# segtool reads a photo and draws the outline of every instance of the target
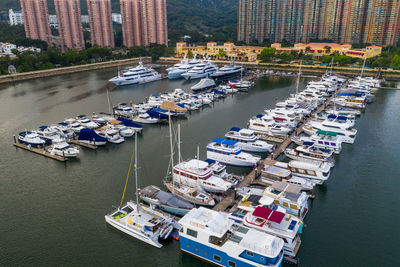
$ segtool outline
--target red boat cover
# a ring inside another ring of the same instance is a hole
[[[274,117],[272,118],[275,120],[280,121],[284,121],[284,118]]]
[[[264,218],[264,219],[278,223],[280,223],[283,219],[285,215],[284,213],[276,211],[272,211],[271,209],[259,206],[254,211],[252,215],[257,217]]]

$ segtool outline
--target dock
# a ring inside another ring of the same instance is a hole
[[[254,183],[258,183],[258,179],[261,174],[261,170],[267,162],[271,160],[275,160],[279,155],[283,153],[286,148],[291,144],[293,137],[302,133],[304,125],[310,121],[314,114],[319,113],[324,110],[333,97],[333,96],[327,99],[324,103],[319,105],[316,110],[311,113],[307,118],[300,122],[298,127],[287,137],[280,137],[262,136],[261,140],[266,140],[271,141],[272,138],[279,142],[274,141],[272,142],[280,143],[270,155],[265,159],[258,164],[257,169],[253,169],[249,174],[245,176],[243,180],[236,188],[241,188],[246,187]],[[234,212],[236,206],[236,198],[237,198],[235,190],[231,190],[226,193],[222,199],[218,204],[214,206],[213,210],[219,211]]]
[[[13,145],[18,148],[20,148],[46,157],[54,159],[58,161],[63,162],[67,161],[67,158],[62,156],[54,155],[46,151],[46,147],[45,147],[42,149],[31,147],[28,146],[20,143],[14,143]]]

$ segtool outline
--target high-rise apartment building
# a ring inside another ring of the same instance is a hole
[[[144,30],[142,20],[142,11],[143,7],[142,0],[120,0],[121,10],[122,23],[123,37],[123,42],[124,46],[128,47],[139,46],[144,45],[143,34]]]
[[[267,22],[267,19],[266,19],[269,9],[267,9],[267,0],[239,0],[238,19],[238,40],[246,43],[263,42],[267,39],[266,34],[266,27],[270,26],[271,22]]]
[[[142,13],[143,19],[143,25],[144,33],[143,31],[144,44],[147,45],[154,43],[168,45],[167,19],[166,6],[166,0],[143,0],[143,9]]]
[[[20,0],[22,11],[24,18],[24,23],[25,33],[27,38],[36,39],[40,39],[50,44],[51,40],[51,33],[49,24],[47,4],[47,0]]]
[[[168,45],[167,21],[166,6],[166,0],[120,0],[121,8],[122,22],[124,45],[128,47],[143,45],[149,45],[150,43],[154,43]]]
[[[84,41],[82,27],[80,7],[80,0],[54,0],[58,21],[59,31],[61,42],[61,47],[64,52],[67,49],[84,49]]]
[[[278,42],[285,39],[291,42],[301,41],[306,42],[314,40],[328,40],[341,43],[370,43],[378,45],[394,45],[398,39],[400,18],[400,0],[239,0],[238,35],[238,40],[249,42],[268,40],[274,42]]]
[[[114,36],[112,23],[111,10],[111,4],[110,0],[87,0],[88,9],[90,25],[91,33],[91,41],[93,46],[109,47],[111,48],[115,46],[114,41]]]

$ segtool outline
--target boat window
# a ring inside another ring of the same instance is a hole
[[[297,210],[298,209],[297,205],[291,204],[290,203],[290,208],[293,209]]]
[[[311,175],[316,175],[315,171],[311,170],[307,170],[307,173]]]
[[[236,267],[236,263],[232,261],[228,260],[228,266],[231,267]]]
[[[251,257],[255,256],[254,255],[253,252],[247,251],[246,250],[246,254]]]
[[[298,172],[301,173],[305,173],[307,172],[303,169],[298,169]]]
[[[197,231],[195,231],[191,229],[187,228],[187,232],[186,233],[191,236],[197,238],[197,233],[198,235]]]
[[[287,202],[283,202],[283,206],[285,207],[289,207],[288,203]]]
[[[221,257],[217,255],[213,255],[214,260],[218,262],[221,262]]]

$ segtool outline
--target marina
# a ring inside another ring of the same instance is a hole
[[[226,132],[234,125],[245,126],[247,115],[247,119],[261,111],[265,106],[266,97],[261,105],[252,110],[249,110],[247,114],[240,114],[241,120],[231,120],[223,123],[223,128],[214,123],[214,127],[218,131],[207,134],[207,137],[201,137],[202,141],[189,141],[186,137],[195,134],[193,131],[200,131],[205,124],[211,121],[207,120],[203,123],[199,122],[199,118],[210,118],[214,115],[223,116],[228,113],[224,110],[227,106],[231,106],[234,103],[240,103],[241,100],[246,102],[247,107],[249,103],[253,103],[255,99],[254,97],[259,98],[261,94],[265,94],[262,88],[269,83],[272,85],[267,93],[272,93],[269,98],[267,105],[271,107],[275,104],[275,98],[279,97],[280,101],[286,98],[289,86],[293,86],[291,78],[280,78],[284,80],[287,79],[286,87],[281,85],[285,84],[281,79],[278,83],[274,83],[274,80],[262,80],[257,81],[255,87],[248,91],[249,93],[234,95],[236,96],[229,96],[216,105],[212,108],[203,108],[202,113],[189,114],[190,120],[174,120],[174,123],[180,123],[183,130],[182,144],[190,143],[190,146],[185,145],[182,151],[186,157],[195,155],[195,147],[198,145],[201,147],[201,152],[200,159],[205,157],[205,148],[208,143],[218,137],[223,137]],[[107,146],[107,148],[99,150],[101,152],[91,155],[89,150],[83,150],[83,159],[89,162],[72,161],[67,163],[69,168],[79,170],[81,165],[91,165],[102,159],[106,166],[99,168],[102,170],[113,163],[105,159],[111,154],[115,154],[117,150],[120,155],[119,160],[122,164],[124,161],[122,157],[122,152],[125,151],[125,156],[130,149],[129,143],[133,142],[127,139],[128,145],[126,146]],[[166,136],[167,134],[165,125],[156,125],[144,128],[143,135],[139,138],[145,142],[146,151],[149,149],[147,158],[153,157],[155,151],[156,151],[161,147],[162,151],[164,151],[161,155],[158,153],[161,158],[167,154],[168,154],[168,141],[164,138],[162,142],[158,142],[157,146],[151,145],[151,141],[157,136],[162,135]],[[140,186],[144,187],[150,184],[155,184],[159,186],[161,181],[162,173],[168,165],[166,159],[160,160],[161,172],[154,169],[148,170],[150,160],[142,160],[148,167],[143,167],[140,171],[142,176],[151,177],[158,177],[158,178],[147,181]],[[243,171],[249,172],[251,174],[245,175],[240,187],[245,187],[257,182],[256,180],[261,174],[263,164],[257,164],[257,171],[250,167],[242,171],[236,167],[229,167],[229,172],[243,173]],[[315,230],[313,227],[308,227],[306,232],[302,236],[302,245],[299,251],[299,257],[302,263],[309,262],[309,265],[314,265],[312,262],[313,258],[311,255],[303,256],[308,253],[307,247],[313,247],[313,244],[306,244],[312,241],[306,241],[307,236],[315,236],[311,233]],[[234,211],[236,196],[234,191],[228,191],[224,196],[221,202],[214,207],[214,210],[225,211],[228,209]],[[275,138],[283,141],[279,146],[278,144],[273,154],[267,159],[277,159],[291,142],[293,137],[300,134],[303,129],[301,125],[297,130],[286,138]],[[118,188],[122,182],[121,181],[112,186],[108,192],[115,191],[104,201],[100,201],[104,204],[103,208],[98,209],[97,213],[101,214],[102,211],[104,217],[104,207],[110,207],[110,200],[114,199],[114,203],[119,198],[114,196],[119,192]],[[63,117],[68,117],[67,110],[64,110],[64,115],[58,118],[54,116],[47,116],[47,118],[43,118],[35,125],[40,125],[40,123],[46,123],[50,121],[56,121]],[[170,243],[162,250],[155,252],[161,255],[165,253],[171,254],[171,252],[177,249],[177,244]],[[111,235],[105,239],[111,238],[119,243],[121,240],[122,235],[116,235],[115,231],[106,231]],[[142,244],[130,239],[121,242],[127,243],[132,243],[136,250],[140,252]],[[124,167],[126,164],[121,165],[122,169],[116,172],[110,171],[114,173],[113,178],[124,177],[123,173],[126,172]],[[315,209],[315,205],[312,206],[306,220],[308,226],[309,226],[309,216],[312,218]],[[182,266],[186,266],[193,259],[182,256]],[[78,112],[84,115],[84,113],[89,114],[95,110],[92,106],[91,110],[84,110]],[[322,189],[318,189],[315,193],[316,197],[315,202],[316,204],[320,198],[319,194]],[[168,260],[172,265],[175,259],[176,261],[176,256],[169,255]],[[344,150],[342,150],[342,154],[344,154],[350,150],[347,144]],[[128,93],[126,89],[117,94],[125,95]],[[321,105],[317,111],[322,111],[325,107],[325,105]],[[163,81],[153,83],[150,87],[156,87],[157,83],[164,82]],[[336,170],[344,163],[340,164],[337,163],[334,170]],[[375,102],[366,110],[374,109]],[[19,157],[26,158],[30,155],[21,155],[19,152]],[[197,124],[195,129],[191,129],[194,123]],[[107,107],[107,103],[103,101],[103,107]],[[143,85],[142,88],[148,88],[150,85]],[[378,98],[384,93],[378,92]],[[20,127],[19,129],[30,128],[25,126]],[[247,98],[251,98],[250,102],[245,101]],[[134,91],[130,91],[129,94],[135,94]],[[361,129],[358,126],[359,134],[361,133]],[[191,83],[186,86],[191,86],[195,83]],[[362,117],[368,116],[367,114],[363,114]],[[270,137],[264,137],[265,139],[274,137],[268,136]],[[334,180],[336,184],[341,182]],[[328,185],[331,187],[333,183],[332,182]],[[243,109],[238,108],[241,113]],[[303,125],[307,123],[307,119],[303,124]],[[36,162],[33,158],[31,162]],[[186,81],[177,81],[181,83]],[[188,129],[187,127],[189,123],[190,127]],[[166,146],[162,147],[164,142]],[[128,99],[124,99],[125,103]],[[95,171],[99,176],[99,172]],[[311,219],[311,223],[315,220]],[[146,173],[145,175],[145,169],[147,169]],[[195,144],[198,142],[201,144]],[[96,110],[98,112],[101,110]]]

